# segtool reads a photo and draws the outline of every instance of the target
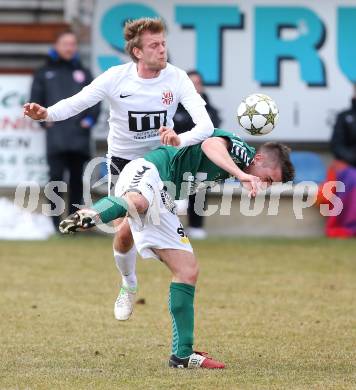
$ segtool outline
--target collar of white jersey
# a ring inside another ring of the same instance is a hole
[[[138,76],[136,63],[132,62],[130,72],[134,79],[138,80],[143,83],[148,84],[152,84],[160,81],[165,75],[168,71],[169,67],[173,66],[167,62],[167,63],[166,67],[162,70],[161,70],[159,75],[158,77],[150,78],[142,78]]]

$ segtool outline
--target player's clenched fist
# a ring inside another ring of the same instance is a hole
[[[46,119],[48,115],[47,110],[46,108],[36,103],[26,103],[24,106],[24,116],[28,115],[31,119],[38,120],[44,120]]]
[[[160,138],[161,143],[164,145],[179,146],[180,142],[180,139],[173,129],[170,128],[165,126],[161,126],[159,130]]]

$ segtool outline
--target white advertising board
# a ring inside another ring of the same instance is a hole
[[[236,109],[242,98],[254,92],[262,92],[274,98],[280,110],[280,121],[275,130],[262,140],[273,139],[302,142],[326,142],[330,139],[334,117],[337,112],[349,106],[352,89],[352,82],[356,82],[356,46],[353,41],[356,34],[356,0],[298,0],[270,1],[254,0],[194,0],[147,0],[139,1],[100,0],[96,2],[92,41],[92,63],[95,74],[99,74],[111,66],[130,61],[124,50],[123,26],[126,20],[146,16],[158,16],[163,18],[168,28],[167,42],[170,62],[186,70],[196,69],[201,72],[207,85],[207,91],[213,104],[219,108],[223,121],[222,127],[228,130],[237,130]]]
[[[47,174],[48,170],[46,161],[45,148],[45,131],[35,122],[28,118],[24,118],[22,106],[28,99],[32,79],[31,76],[21,75],[0,75],[0,187],[15,187],[22,182],[33,181],[43,185],[47,184],[48,178]]]

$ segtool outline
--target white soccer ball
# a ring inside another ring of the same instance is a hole
[[[243,129],[250,134],[258,136],[267,134],[273,130],[279,118],[279,112],[276,103],[269,96],[259,93],[248,95],[240,104],[237,111],[237,118],[238,122]]]

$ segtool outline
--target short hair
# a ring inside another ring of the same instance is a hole
[[[295,170],[293,165],[290,159],[290,155],[291,149],[285,145],[281,143],[275,142],[268,142],[259,147],[259,152],[264,153],[270,155],[275,162],[280,165],[282,176],[282,182],[285,183],[294,180],[295,174]]]
[[[164,22],[159,18],[142,18],[134,20],[130,20],[125,23],[124,31],[124,35],[126,42],[125,48],[127,52],[135,63],[138,61],[137,57],[133,54],[133,50],[135,47],[142,48],[142,44],[141,39],[142,34],[147,31],[153,33],[153,34],[158,33],[165,32],[166,28]]]
[[[64,29],[66,30],[63,30],[59,32],[55,35],[55,43],[56,43],[64,36],[70,34],[68,35],[73,35],[77,40],[77,36],[73,30],[69,29]]]
[[[200,72],[196,70],[189,70],[191,71],[187,71],[187,75],[190,76],[196,76],[200,77],[201,80],[203,80],[203,78]]]

